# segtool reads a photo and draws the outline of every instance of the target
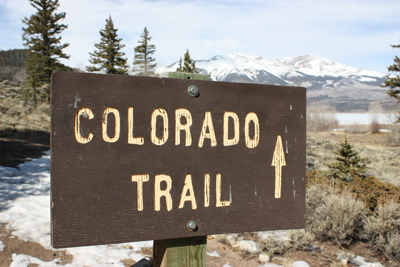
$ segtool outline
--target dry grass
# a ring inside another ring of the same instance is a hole
[[[376,177],[383,182],[392,184],[400,187],[400,147],[387,145],[390,138],[390,133],[379,133],[377,134],[347,134],[348,142],[354,145],[354,149],[358,152],[360,157],[363,158],[368,168],[367,171],[367,175]],[[335,154],[333,153],[334,147],[345,140],[345,133],[341,132],[322,132],[314,136],[314,133],[307,135],[307,148],[306,152],[307,156],[307,171],[311,171],[313,169],[324,171],[328,171],[326,164],[335,161]]]
[[[36,106],[31,102],[23,100],[22,95],[22,89],[15,83],[7,81],[3,81],[0,85],[0,131],[15,130],[25,130],[50,131],[50,105],[47,103],[41,103]]]

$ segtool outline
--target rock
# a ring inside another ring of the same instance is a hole
[[[153,266],[153,262],[151,259],[150,261],[146,259],[141,259],[141,260],[132,266],[133,267],[151,267]]]
[[[266,240],[270,237],[272,236],[273,237],[278,241],[290,241],[288,237],[287,236],[288,231],[284,230],[280,230],[278,231],[269,231],[259,232],[259,237],[260,235],[261,239],[265,241]]]
[[[229,245],[233,246],[231,245],[235,244],[238,238],[238,235],[236,234],[228,234],[230,235],[226,235],[226,241]]]
[[[347,262],[345,263],[352,261],[356,256],[356,255],[350,252],[344,253],[346,252],[340,251],[342,252],[336,253],[337,257],[338,260],[343,261],[341,260],[346,260]]]
[[[362,265],[366,264],[365,260],[364,258],[360,256],[356,256],[356,258],[354,258],[351,262],[354,264],[358,266],[362,266]]]
[[[307,249],[311,251],[317,251],[318,250],[318,246],[317,246],[313,244],[308,244],[306,248]]]
[[[237,234],[222,234],[220,235],[214,235],[213,237],[217,240],[230,246],[231,246],[237,242],[238,236]]]
[[[242,250],[247,251],[251,253],[258,253],[261,249],[259,245],[256,242],[247,240],[243,240],[239,242],[239,249]]]
[[[274,234],[275,239],[278,240],[282,240],[287,237],[287,231],[275,231]]]
[[[238,243],[236,243],[232,245],[232,248],[238,249],[240,246],[240,244]]]
[[[1,241],[0,242],[0,252],[4,252],[5,248],[6,250],[6,245]]]
[[[366,262],[364,257],[358,256],[352,260],[351,263],[353,263],[355,265],[362,267],[383,267],[383,265],[382,264],[378,262],[374,263],[368,263]]]
[[[269,255],[262,253],[261,252],[259,256],[259,260],[261,263],[265,263],[270,261],[270,259]]]
[[[292,266],[293,267],[310,267],[310,266],[307,262],[303,261],[295,261]]]
[[[221,257],[218,253],[217,251],[213,251],[211,252],[206,252],[208,256],[215,257]]]
[[[273,234],[265,233],[267,234],[263,234],[261,237],[261,238],[263,241],[267,241],[269,237],[274,237],[274,235]]]

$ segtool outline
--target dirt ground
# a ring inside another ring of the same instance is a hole
[[[335,245],[330,242],[319,243],[319,242],[313,243],[319,248],[314,251],[299,251],[286,253],[285,255],[281,256],[276,255],[271,258],[270,262],[283,266],[291,266],[294,261],[305,261],[312,267],[322,266],[337,267],[342,266],[340,260],[337,259],[337,253],[348,255],[349,252],[365,258],[367,262],[379,262],[386,266],[399,266],[398,263],[389,263],[387,259],[380,255],[370,250],[369,245],[361,242],[353,244],[349,248],[345,248]],[[258,255],[243,252],[223,244],[214,239],[209,239],[207,245],[207,252],[217,251],[221,257],[207,257],[207,267],[220,267],[227,263],[232,266],[237,267],[250,267],[261,266],[265,263],[259,261]],[[357,266],[349,263],[347,266],[343,265],[343,267]]]
[[[291,266],[294,261],[305,261],[312,267],[322,266],[337,267],[351,267],[356,265],[351,264],[345,265],[341,265],[340,260],[337,259],[337,253],[348,254],[349,252],[363,257],[369,262],[380,262],[384,266],[391,266],[389,267],[399,266],[398,263],[390,262],[382,256],[370,250],[368,245],[360,242],[352,245],[348,248],[344,248],[328,242],[323,243],[315,243],[319,248],[315,251],[299,251],[288,253],[283,256],[275,256],[271,258],[270,262],[283,266]],[[0,252],[0,267],[10,266],[12,259],[12,254],[23,254],[32,256],[44,261],[51,261],[55,259],[60,259],[63,265],[72,262],[73,256],[65,253],[65,251],[57,251],[47,250],[37,243],[24,241],[14,237],[2,226],[0,229],[0,239],[7,247],[4,252]],[[258,255],[243,252],[219,242],[210,236],[207,243],[207,252],[212,252],[216,251],[221,257],[207,256],[207,267],[221,267],[226,264],[236,267],[251,267],[262,266],[264,262],[259,261]],[[144,248],[140,253],[144,256],[152,258],[152,248]],[[135,265],[135,261],[130,260],[123,261],[127,267]],[[32,264],[28,267],[36,267],[36,264]]]
[[[314,244],[318,247],[315,251],[300,251],[288,253],[283,256],[275,256],[271,258],[270,262],[278,264],[282,266],[290,266],[295,261],[306,261],[311,267],[318,266],[323,266],[336,267],[342,266],[337,258],[337,253],[352,253],[363,257],[369,262],[379,262],[386,266],[399,266],[398,262],[391,262],[381,255],[371,250],[367,244],[360,242],[354,244],[347,248],[340,247],[328,242]],[[32,158],[37,158],[43,155],[43,152],[50,149],[50,136],[48,132],[0,132],[0,165],[9,167],[18,168],[18,165]],[[12,253],[30,255],[45,261],[51,261],[57,258],[61,260],[63,264],[72,262],[73,257],[60,250],[57,251],[47,250],[37,243],[20,240],[6,230],[6,225],[0,225],[0,240],[7,246],[4,252],[0,252],[0,267],[9,266],[12,261]],[[240,251],[225,244],[218,242],[215,238],[209,237],[207,248],[208,252],[216,251],[221,257],[217,257],[207,256],[207,267],[220,267],[226,264],[236,267],[245,267],[260,266],[265,264],[259,261],[258,256]],[[145,256],[151,256],[152,252],[152,248],[145,248],[141,253]],[[124,262],[126,266],[131,266],[136,263],[130,259]],[[31,265],[28,267],[34,267],[38,265]],[[348,266],[356,266],[349,263]]]
[[[12,253],[28,255],[41,259],[43,261],[51,261],[57,258],[61,260],[63,264],[70,263],[73,259],[72,255],[66,255],[65,251],[55,251],[47,250],[40,245],[36,243],[32,242],[27,242],[19,239],[14,236],[10,232],[6,230],[6,225],[2,225],[0,228],[0,239],[6,246],[5,252],[0,252],[0,267],[10,266],[12,259]],[[28,267],[35,267],[33,264]]]

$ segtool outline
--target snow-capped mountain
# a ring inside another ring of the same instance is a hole
[[[289,86],[302,86],[307,88],[307,97],[309,101],[322,101],[334,106],[339,110],[344,111],[348,111],[354,109],[366,110],[370,101],[385,101],[389,99],[386,93],[387,89],[379,86],[385,81],[385,74],[372,71],[359,69],[339,63],[333,60],[312,55],[305,55],[294,57],[288,57],[275,60],[267,60],[258,55],[250,56],[244,55],[240,53],[226,56],[215,56],[207,60],[200,60],[196,61],[196,67],[200,69],[202,73],[210,75],[212,80],[218,81],[270,84]],[[174,72],[178,66],[178,62],[167,67],[159,68],[157,72]]]

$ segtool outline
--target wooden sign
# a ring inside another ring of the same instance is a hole
[[[299,229],[305,226],[306,110],[306,88],[160,78],[106,75],[65,72],[54,72],[52,76],[51,131],[51,202],[52,244],[54,248],[200,236],[216,234],[285,229]]]

